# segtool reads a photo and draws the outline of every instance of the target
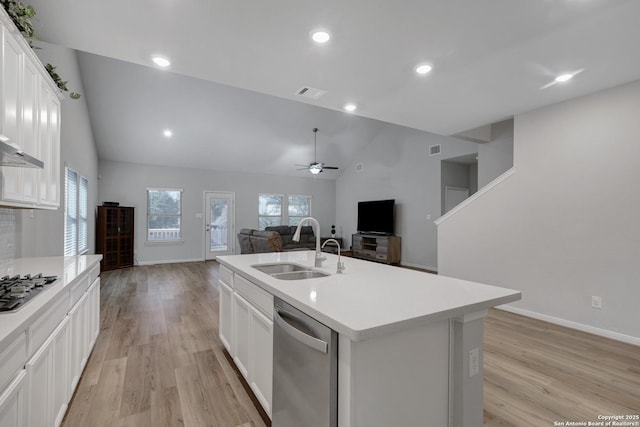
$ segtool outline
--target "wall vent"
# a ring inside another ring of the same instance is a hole
[[[296,91],[296,95],[306,98],[310,99],[314,99],[314,100],[319,98],[327,93],[327,91],[310,87],[309,86],[305,86]]]
[[[355,166],[356,173],[357,172],[363,172],[364,170],[364,163],[357,163]]]
[[[442,145],[439,144],[435,145],[429,146],[429,156],[432,156],[437,155],[441,153],[441,146]]]

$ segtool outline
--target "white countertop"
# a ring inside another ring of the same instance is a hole
[[[23,330],[25,325],[32,321],[62,292],[80,275],[95,266],[100,262],[102,255],[79,255],[81,256],[56,257],[21,258],[0,264],[0,276],[34,274],[41,273],[45,276],[58,276],[58,280],[45,288],[35,297],[15,312],[0,312],[0,350],[5,343],[5,339],[10,339],[16,334]]]
[[[481,311],[490,307],[518,300],[522,297],[519,291],[503,288],[352,258],[342,257],[346,268],[343,274],[336,274],[337,255],[322,253],[327,259],[319,270],[332,274],[327,277],[299,280],[282,280],[274,278],[251,267],[252,265],[279,262],[291,262],[313,268],[315,251],[293,251],[289,252],[225,256],[217,257],[218,261],[274,295],[306,313],[341,334],[346,334],[351,340],[356,341],[424,324],[431,321],[451,318]]]

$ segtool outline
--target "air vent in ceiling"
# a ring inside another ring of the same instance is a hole
[[[364,163],[357,163],[355,166],[355,171],[358,172],[363,172],[364,170]]]
[[[296,91],[296,95],[306,98],[311,99],[317,99],[327,93],[327,91],[310,87],[309,86],[305,86]]]
[[[441,145],[439,144],[437,145],[435,145],[429,146],[429,156],[432,156],[440,154],[441,150]]]

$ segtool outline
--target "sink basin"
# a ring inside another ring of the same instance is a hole
[[[281,273],[271,274],[271,276],[277,279],[284,280],[298,280],[309,279],[313,278],[326,277],[330,275],[324,272],[307,270],[308,271],[296,271]]]
[[[271,263],[269,264],[264,264],[252,265],[252,267],[260,271],[270,275],[282,273],[296,272],[301,271],[309,270],[309,268],[307,267],[289,263]]]

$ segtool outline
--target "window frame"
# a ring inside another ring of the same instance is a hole
[[[82,175],[76,170],[68,165],[65,165],[64,173],[65,185],[64,220],[63,251],[64,256],[74,256],[89,253],[88,234],[89,190],[88,179]],[[75,235],[71,236],[72,242],[68,242],[68,228],[70,213],[70,174],[76,175],[73,201],[75,202],[74,210],[75,216],[71,217],[75,226]],[[81,197],[83,182],[86,193],[86,197]],[[84,242],[84,247],[80,246],[80,242]],[[71,247],[71,251],[66,250]]]
[[[312,204],[313,198],[311,195],[299,194],[287,194],[287,224],[291,226],[292,225],[299,225],[297,224],[291,224],[291,218],[298,218],[302,219],[306,217],[312,217]],[[308,198],[308,213],[302,216],[294,215],[289,215],[289,211],[290,199],[291,197]]]
[[[183,232],[183,199],[184,189],[180,188],[152,187],[147,187],[146,192],[146,242],[144,243],[151,245],[161,244],[184,243]],[[163,214],[153,213],[150,212],[150,192],[154,191],[179,192],[180,197],[179,204],[179,213],[175,214],[161,213]],[[173,217],[177,217],[179,220],[178,238],[150,239],[150,232],[149,223],[151,216]]]
[[[285,194],[279,193],[259,193],[258,198],[258,207],[257,211],[258,215],[258,230],[263,230],[260,225],[260,220],[262,217],[269,218],[279,218],[280,222],[279,226],[284,225],[285,199]],[[262,196],[276,196],[280,198],[280,215],[264,215],[260,214],[260,200]]]

